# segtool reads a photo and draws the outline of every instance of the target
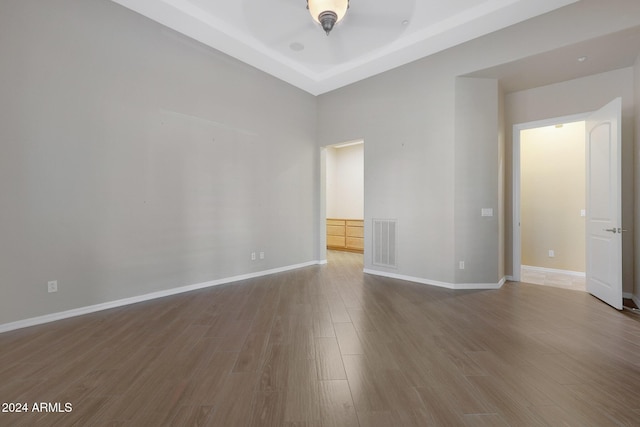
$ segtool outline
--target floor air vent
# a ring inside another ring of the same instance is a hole
[[[373,264],[378,266],[391,267],[397,267],[396,260],[396,239],[397,221],[390,219],[373,219]]]

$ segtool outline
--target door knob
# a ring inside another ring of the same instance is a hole
[[[611,232],[615,234],[616,232],[617,234],[617,230],[616,228],[612,228],[610,229],[604,229],[604,231]]]
[[[628,230],[626,230],[619,228],[617,230],[618,233],[626,232]]]

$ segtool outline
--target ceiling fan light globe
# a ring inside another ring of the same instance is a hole
[[[325,12],[333,12],[336,16],[335,23],[340,22],[344,17],[349,6],[349,0],[307,0],[307,6],[312,17],[316,22],[322,25],[320,16]]]

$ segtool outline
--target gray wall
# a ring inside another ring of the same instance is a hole
[[[371,222],[373,218],[389,218],[398,220],[398,270],[392,272],[410,276],[452,283],[454,279],[451,261],[453,257],[453,215],[454,211],[453,152],[454,102],[455,82],[446,71],[427,65],[436,59],[426,59],[377,76],[319,97],[319,141],[322,146],[363,137],[366,146],[365,165],[365,242],[371,242]],[[365,268],[372,269],[369,244],[365,248]]]
[[[218,52],[194,42],[107,0],[3,0],[0,4],[0,234],[0,324],[162,290],[320,259],[317,226],[319,219],[319,154],[315,144],[316,98]],[[47,294],[47,280],[58,280],[59,293]],[[266,251],[266,260],[250,261],[250,251]]]
[[[479,157],[475,165],[478,180],[468,187],[458,179],[466,174],[458,162],[466,155],[458,151],[472,146],[464,147],[455,136],[454,129],[463,125],[456,117],[456,98],[463,95],[456,91],[457,77],[636,25],[640,22],[640,5],[634,0],[616,0],[605,5],[595,0],[584,0],[559,10],[485,36],[440,53],[320,96],[318,100],[319,145],[324,146],[351,139],[364,138],[367,145],[365,160],[365,240],[371,242],[370,226],[372,218],[395,218],[399,220],[398,270],[391,270],[372,266],[369,243],[365,247],[365,268],[447,283],[496,282],[511,269],[510,205],[501,205],[501,194],[509,195],[510,189],[505,185],[511,178],[511,171],[505,167],[510,154],[506,152],[511,123],[506,123],[506,134],[502,134],[500,114],[490,120],[497,125],[494,137],[483,136],[482,147],[491,151]],[[476,218],[478,207],[454,202],[463,200],[465,188],[482,191],[478,203],[490,203],[498,217],[486,221]],[[541,105],[541,112],[552,112],[561,98],[547,97]],[[487,109],[500,108],[502,100],[487,99]],[[504,242],[495,243],[491,233],[500,234],[504,228]],[[465,257],[465,272],[458,271],[458,255]],[[474,237],[462,237],[465,231],[471,231]],[[497,259],[503,250],[507,261]],[[505,115],[511,107],[505,104]],[[627,19],[618,19],[621,12]]]
[[[634,90],[633,67],[622,69],[529,90],[512,93],[506,96],[507,147],[506,151],[507,165],[507,176],[512,176],[512,149],[513,125],[527,122],[595,111],[617,97],[622,97],[622,226],[630,232],[623,234],[623,292],[632,292],[634,280],[634,252],[633,238],[634,220],[633,216],[634,194],[634,173],[633,168],[635,108]],[[507,213],[506,274],[512,274],[512,219]],[[506,203],[506,212],[512,212],[512,181],[508,180]]]
[[[458,78],[456,82],[455,161],[455,260],[456,266],[455,283],[496,283],[501,279],[499,258],[501,246],[499,192],[499,151],[502,147],[499,143],[499,96],[498,81],[494,79]],[[482,209],[492,209],[493,216],[481,216]],[[464,269],[460,269],[460,261],[465,261]],[[487,252],[482,259],[477,256],[483,252]]]

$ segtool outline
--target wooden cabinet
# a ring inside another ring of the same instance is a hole
[[[349,251],[362,253],[364,248],[364,220],[342,219],[326,219],[327,239],[327,248],[329,249]]]

